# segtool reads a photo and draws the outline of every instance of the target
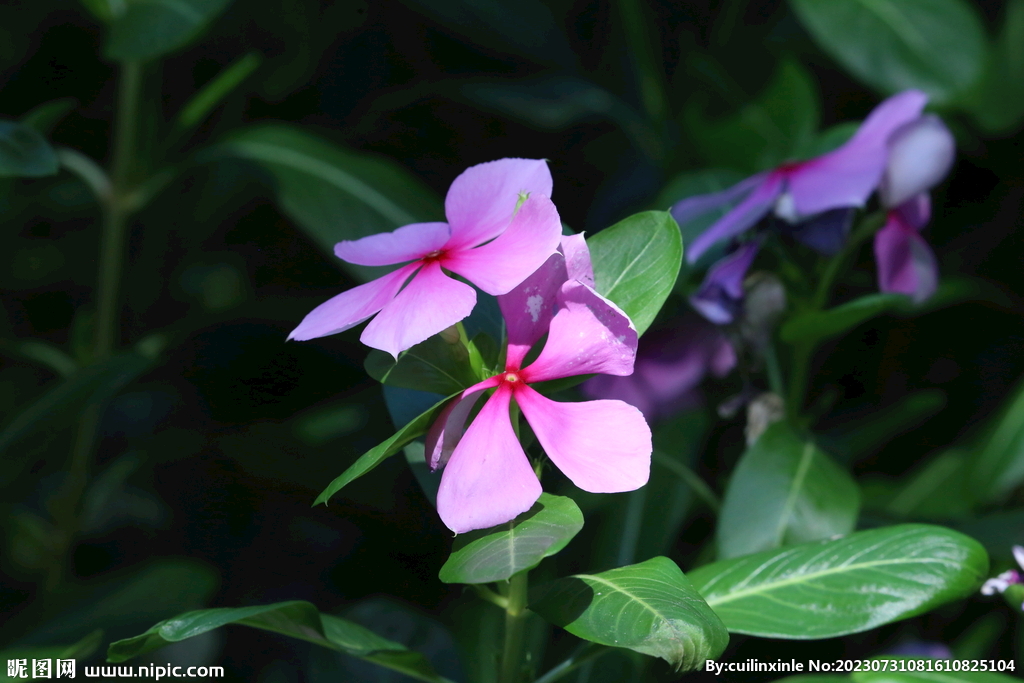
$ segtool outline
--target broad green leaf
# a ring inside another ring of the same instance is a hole
[[[993,502],[1003,499],[1024,480],[1024,384],[1016,391],[998,418],[989,428],[988,434],[975,449],[968,463],[971,488],[976,494],[978,501]]]
[[[662,658],[678,670],[691,670],[701,667],[705,660],[715,658],[723,652],[728,642],[728,635],[722,621],[707,605],[675,563],[664,557],[656,557],[644,562],[595,574],[579,574],[541,586],[531,596],[530,609],[578,637],[604,645],[626,648],[645,654]]]
[[[993,48],[976,102],[972,102],[972,112],[980,125],[986,132],[995,134],[1011,132],[1019,125],[1024,115],[1024,0],[1009,0],[1005,8],[1002,27]]]
[[[529,511],[502,525],[488,529],[473,531],[456,537],[451,555],[440,570],[439,578],[446,583],[480,584],[507,580],[516,573],[535,567],[544,558],[558,553],[583,528],[583,516],[573,499],[542,493],[540,498]]]
[[[227,6],[231,0],[125,0],[125,11],[113,16],[109,24],[109,34],[104,49],[105,56],[109,59],[120,61],[144,61],[159,57],[183,47],[197,37]]]
[[[212,110],[259,67],[263,59],[261,54],[257,52],[248,52],[225,68],[193,95],[179,113],[177,120],[178,127],[182,129],[189,129],[201,123]]]
[[[401,428],[390,438],[365,453],[340,475],[331,482],[328,486],[314,501],[314,505],[322,503],[326,504],[332,496],[349,483],[354,480],[372,470],[384,460],[399,452],[406,444],[425,433],[447,402],[453,396],[449,397],[437,403]]]
[[[653,321],[672,289],[682,262],[683,246],[678,226],[668,212],[648,211],[633,215],[598,233],[587,241],[592,259],[597,291],[615,303],[630,316],[639,334],[643,334]]]
[[[825,2],[814,0],[790,0],[790,5],[819,46],[863,82],[887,95],[913,87],[924,90],[935,104],[947,104],[961,97],[981,79],[987,56],[987,43],[984,28],[975,8],[965,0],[832,0]]]
[[[34,430],[42,428],[54,429],[57,419],[70,418],[86,403],[101,403],[110,399],[123,387],[138,376],[152,365],[153,359],[135,351],[129,351],[114,356],[102,362],[82,368],[67,379],[60,382],[16,415],[0,431],[0,452],[4,451],[21,438]]]
[[[397,361],[388,353],[377,350],[371,350],[365,362],[365,369],[370,376],[383,384],[448,395],[461,391],[479,381],[471,363],[470,350],[457,333],[451,334],[447,330],[401,353]]]
[[[854,529],[859,507],[859,491],[851,476],[811,441],[801,437],[785,422],[778,422],[768,428],[744,454],[735,468],[726,490],[717,529],[717,541],[720,558],[726,559],[848,533]]]
[[[40,177],[56,174],[59,167],[57,156],[46,139],[29,124],[0,120],[0,177]]]
[[[954,662],[959,666],[960,660],[943,660],[925,661],[938,671],[899,671],[898,668],[916,668],[926,663],[919,658],[880,656],[873,658],[871,665],[865,665],[864,669],[875,669],[874,661],[878,661],[878,668],[883,668],[888,662],[888,671],[878,671],[864,670],[852,672],[850,676],[855,683],[1019,683],[1020,679],[1003,673],[976,671],[952,671]]]
[[[780,338],[787,343],[803,342],[815,343],[843,333],[872,318],[905,304],[909,300],[904,294],[876,293],[859,298],[824,311],[808,312],[796,315],[784,323],[780,330]]]
[[[975,495],[970,489],[967,473],[968,454],[962,450],[951,449],[935,456],[913,472],[896,482],[865,482],[865,506],[882,512],[889,517],[917,520],[954,520],[961,519],[968,515],[975,505]]]
[[[384,667],[399,671],[419,680],[437,683],[444,681],[423,656],[376,634],[350,621],[321,613],[310,603],[303,601],[291,601],[267,605],[239,608],[219,608],[194,611],[158,623],[141,635],[112,643],[108,648],[107,662],[118,663],[229,624],[237,624],[285,635],[364,659]]]
[[[978,542],[944,527],[914,524],[856,532],[844,538],[779,549],[705,565],[689,573],[694,586],[732,632],[771,638],[799,639],[822,639],[860,632],[925,612],[942,604],[971,595],[988,575],[988,557]]]
[[[282,124],[264,124],[234,133],[213,149],[212,154],[233,156],[257,163],[272,175],[283,211],[292,219],[327,253],[333,256],[334,245],[339,241],[356,239],[380,232],[390,231],[410,223],[443,220],[443,209],[432,191],[399,165],[384,159],[351,151],[298,128]],[[380,270],[336,261],[363,281],[377,277]]]
[[[708,162],[718,164],[744,172],[754,172],[773,167],[796,156],[811,143],[817,130],[820,116],[817,91],[813,77],[799,64],[790,60],[783,60],[765,90],[753,101],[728,118],[715,121],[706,120],[699,104],[695,99],[685,112],[692,140]]]

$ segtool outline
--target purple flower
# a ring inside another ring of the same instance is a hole
[[[410,224],[391,232],[338,243],[334,251],[339,258],[359,265],[380,266],[411,262],[384,276],[349,290],[316,307],[288,337],[302,341],[344,331],[375,315],[361,335],[362,343],[395,355],[466,318],[477,302],[475,289],[446,275],[446,270],[460,275],[487,293],[498,295],[509,292],[546,261],[558,245],[561,228],[560,218],[550,199],[552,181],[545,160],[503,159],[467,168],[451,185],[444,204],[448,222]]]
[[[699,402],[696,388],[708,374],[721,378],[736,366],[737,356],[733,346],[719,329],[696,316],[689,315],[673,327],[647,332],[640,345],[633,375],[626,376],[598,375],[581,385],[581,392],[590,398],[617,399],[638,407],[649,422]]]
[[[919,119],[928,97],[921,91],[909,90],[890,97],[873,110],[852,138],[840,147],[824,155],[805,161],[788,163],[745,180],[733,187],[719,193],[683,199],[672,208],[673,215],[680,224],[727,203],[739,201],[737,205],[692,242],[687,253],[688,262],[693,263],[715,243],[735,237],[751,227],[774,208],[776,214],[791,223],[832,209],[863,206],[882,179],[889,154],[888,143],[890,136],[904,124]]]
[[[689,298],[691,305],[709,321],[718,325],[725,325],[733,322],[740,312],[744,296],[743,283],[747,273],[756,256],[760,246],[758,242],[748,242],[729,255],[717,262],[710,268],[697,292]]]
[[[647,483],[652,450],[650,429],[639,410],[620,401],[602,400],[577,403],[559,403],[546,398],[529,385],[538,382],[591,373],[626,375],[632,373],[637,344],[637,332],[626,315],[585,283],[591,271],[582,236],[563,239],[563,253],[557,253],[519,287],[498,299],[509,331],[506,370],[465,390],[440,416],[428,434],[426,448],[432,468],[445,466],[437,498],[438,512],[448,528],[457,533],[491,527],[510,520],[529,509],[540,496],[541,486],[511,424],[510,405],[515,401],[551,461],[577,486],[589,492],[619,492],[633,490]],[[547,332],[547,340],[537,360],[523,367],[526,352]],[[464,425],[476,403],[487,389],[494,390],[463,435]]]
[[[985,581],[980,590],[981,594],[990,596],[996,593],[1004,593],[1010,586],[1024,583],[1022,579],[1021,572],[1017,570],[1011,569]],[[1012,548],[1013,555],[1019,567],[1024,571],[1024,547],[1015,545]]]

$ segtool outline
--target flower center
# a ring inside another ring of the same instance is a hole
[[[437,261],[441,258],[444,252],[442,249],[438,249],[431,252],[427,254],[422,258],[422,262],[427,263]]]
[[[515,372],[507,372],[504,377],[504,381],[511,383],[516,383],[520,381],[519,375]]]

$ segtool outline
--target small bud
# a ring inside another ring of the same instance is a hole
[[[891,208],[898,206],[914,196],[927,191],[942,181],[952,166],[955,155],[955,139],[941,119],[933,115],[925,115],[898,128],[889,139],[889,155],[887,165],[879,189],[879,195],[884,206]]]
[[[457,326],[453,325],[441,331],[439,335],[447,344],[458,344],[460,341],[460,335]]]
[[[756,396],[747,406],[747,424],[745,430],[747,446],[753,445],[762,434],[773,424],[782,420],[785,416],[784,401],[779,395],[768,392]]]

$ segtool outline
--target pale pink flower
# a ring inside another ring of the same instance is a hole
[[[445,524],[457,533],[494,526],[512,519],[529,509],[542,493],[541,485],[512,427],[510,407],[514,400],[551,461],[577,486],[586,491],[604,493],[631,491],[647,483],[652,450],[650,429],[639,409],[614,399],[562,404],[542,396],[530,384],[572,376],[595,373],[626,375],[632,373],[637,343],[637,331],[623,312],[588,286],[594,281],[582,236],[563,239],[563,252],[551,257],[539,270],[510,293],[499,298],[508,331],[506,370],[469,388],[442,413],[428,435],[426,450],[432,467],[445,466],[437,498],[438,511]],[[463,435],[464,425],[475,404],[487,389],[495,390]],[[547,332],[547,340],[537,360],[523,367],[526,352]]]
[[[562,225],[551,199],[552,180],[545,161],[509,158],[472,166],[453,181],[445,200],[446,223],[419,223],[353,241],[341,241],[334,249],[340,259],[359,265],[380,266],[411,262],[386,275],[347,291],[316,307],[288,337],[302,341],[344,331],[375,315],[360,337],[364,344],[396,355],[467,317],[477,303],[474,288],[449,276],[445,271],[458,274],[492,296],[508,293],[545,262],[557,248]]]

